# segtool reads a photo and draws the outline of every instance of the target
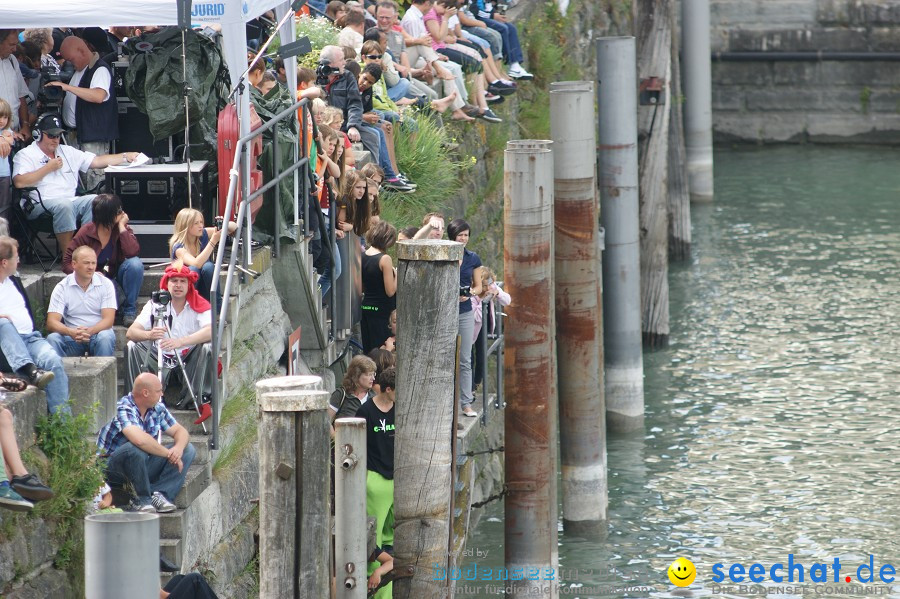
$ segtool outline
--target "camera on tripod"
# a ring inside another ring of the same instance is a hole
[[[151,292],[151,301],[163,307],[167,306],[171,301],[172,297],[169,291],[165,290],[159,290]]]

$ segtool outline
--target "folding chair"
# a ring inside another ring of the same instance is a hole
[[[44,207],[39,190],[34,187],[14,189],[13,198],[13,204],[11,208],[12,218],[11,226],[18,231],[18,235],[14,234],[23,245],[21,254],[23,259],[26,263],[32,263],[36,260],[45,272],[49,272],[61,259],[61,251],[55,238],[53,224],[53,215]],[[40,235],[41,233],[53,235],[53,243],[57,245],[56,252],[52,252]],[[34,220],[29,220],[28,216],[38,204],[46,211]]]

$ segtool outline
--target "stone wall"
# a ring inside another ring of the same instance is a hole
[[[718,141],[853,143],[900,143],[900,60],[830,60],[828,52],[888,53],[900,51],[900,2],[885,0],[712,0],[711,5],[711,44],[713,53],[744,52],[769,53],[804,52],[823,52],[821,59],[813,61],[796,60],[774,62],[762,56],[749,62],[714,61],[712,70],[714,130]]]

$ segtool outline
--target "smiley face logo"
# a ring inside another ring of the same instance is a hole
[[[695,580],[697,571],[693,563],[688,559],[681,557],[672,562],[668,569],[668,577],[673,584],[679,587],[684,587],[688,586]]]

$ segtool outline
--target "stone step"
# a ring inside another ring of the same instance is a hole
[[[182,540],[178,539],[160,538],[160,553],[170,561],[180,567],[182,560]]]
[[[167,539],[179,539],[183,538],[183,534],[187,521],[187,509],[179,509],[173,512],[164,514],[159,514],[160,522],[160,538]]]
[[[189,470],[183,487],[175,499],[175,503],[178,508],[187,508],[196,497],[200,495],[210,482],[212,475],[212,469],[211,464],[207,462],[206,464],[192,464]]]

